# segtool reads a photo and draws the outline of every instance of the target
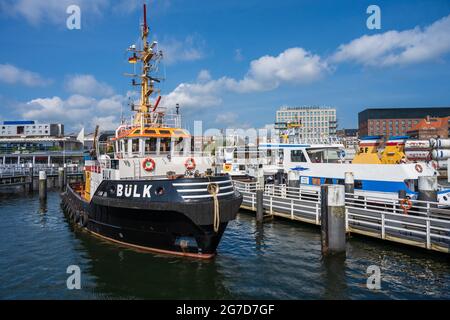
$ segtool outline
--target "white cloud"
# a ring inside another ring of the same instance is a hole
[[[168,108],[174,107],[177,103],[184,107],[192,108],[194,109],[220,105],[222,101],[220,97],[216,94],[218,93],[217,80],[212,80],[205,83],[183,83],[179,85],[170,93],[162,98],[161,105]]]
[[[100,130],[116,130],[120,123],[118,116],[111,115],[110,116],[98,117],[94,117],[91,122],[91,127],[93,127],[97,125],[99,125]]]
[[[244,78],[239,80],[227,77],[205,81],[198,81],[195,83],[183,83],[177,86],[173,91],[163,98],[162,102],[165,107],[171,107],[178,103],[183,107],[196,108],[202,108],[220,105],[222,101],[220,95],[226,92],[246,93],[253,92],[267,91],[275,89],[284,83],[301,84],[309,83],[320,79],[324,73],[328,72],[328,65],[317,55],[312,54],[301,48],[290,48],[281,53],[277,56],[264,56],[251,62],[250,68]]]
[[[251,62],[250,69],[245,77],[234,84],[230,83],[234,91],[240,92],[265,91],[275,89],[283,83],[303,84],[313,82],[319,79],[328,69],[328,65],[317,55],[315,55],[301,48],[290,48],[276,56],[271,56],[267,55]]]
[[[97,96],[95,97],[104,96],[111,96],[115,91],[108,85],[95,79],[94,75],[85,74],[83,75],[72,75],[66,79],[65,87],[70,93],[74,93],[84,95]]]
[[[174,64],[178,62],[189,61],[193,61],[202,59],[205,55],[204,50],[205,45],[205,41],[196,35],[188,35],[185,39],[181,40],[172,38],[168,38],[161,41],[159,45],[164,55],[164,61],[168,64]]]
[[[128,14],[132,13],[137,10],[141,10],[144,2],[143,0],[112,0],[113,7],[112,8],[115,13]],[[168,9],[171,5],[171,0],[146,0],[148,11],[155,11],[159,13],[163,11]]]
[[[115,128],[119,123],[121,110],[121,106],[126,103],[127,97],[116,95],[109,97],[100,99],[79,95],[71,95],[66,100],[56,96],[51,98],[40,98],[34,99],[19,106],[19,109],[23,118],[30,119],[39,120],[47,122],[58,122],[63,123],[70,128],[77,128],[86,127],[91,129],[98,124],[102,130],[109,130]]]
[[[38,25],[43,22],[54,24],[59,24],[64,28],[66,25],[66,20],[68,16],[66,10],[69,5],[78,5],[81,9],[82,18],[85,14],[90,15],[102,15],[102,12],[110,6],[110,0],[43,0],[0,0],[0,12],[14,16],[23,17],[29,23],[33,25]]]
[[[417,27],[413,29],[402,31],[389,31],[384,33],[372,35],[365,35],[339,47],[337,51],[329,60],[336,63],[347,61],[353,61],[364,65],[375,66],[386,66],[418,63],[439,58],[444,54],[450,52],[450,15],[449,15],[424,28]]]
[[[30,87],[45,86],[51,83],[51,80],[44,78],[37,73],[22,69],[10,64],[0,64],[0,81],[9,84],[22,84]]]
[[[204,69],[200,71],[197,77],[197,81],[200,82],[205,82],[211,80],[211,75],[209,71],[205,69]]]
[[[237,119],[238,121],[238,116],[236,113],[232,112],[220,112],[216,117],[215,122],[223,125],[227,125],[236,124]]]

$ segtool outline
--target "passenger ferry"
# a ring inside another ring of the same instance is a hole
[[[318,190],[321,184],[344,184],[345,172],[352,172],[354,176],[355,194],[394,199],[398,199],[399,191],[405,191],[406,195],[413,199],[417,198],[418,190],[418,176],[435,176],[439,174],[431,162],[401,163],[397,164],[371,163],[346,163],[342,153],[342,146],[325,144],[321,145],[305,144],[279,144],[259,144],[259,150],[267,150],[277,164],[263,166],[264,175],[269,178],[279,173],[279,183],[289,183],[294,186],[298,186],[305,189]],[[438,193],[438,201],[444,206],[450,205],[450,190],[440,186]],[[362,144],[365,151],[369,150]]]
[[[140,62],[142,66],[142,72],[138,75],[140,83],[133,79],[133,85],[140,85],[141,92],[139,104],[131,108],[135,111],[132,123],[119,125],[112,140],[115,152],[111,155],[99,154],[97,143],[94,147],[94,158],[85,161],[85,184],[70,184],[62,195],[62,205],[70,220],[82,228],[102,238],[139,249],[200,258],[212,258],[229,221],[234,220],[242,202],[242,197],[235,189],[229,174],[214,174],[213,166],[214,160],[209,154],[191,153],[191,135],[180,127],[181,121],[179,113],[171,114],[159,105],[160,96],[153,101],[149,98],[156,90],[153,85],[160,80],[153,75],[154,67],[162,57],[161,51],[157,50],[157,43],[148,44],[149,29],[146,18],[146,7],[144,3],[144,20],[141,31],[142,49],[131,46],[128,50],[133,54],[129,61],[134,64]]]

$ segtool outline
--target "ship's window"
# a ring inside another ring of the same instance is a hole
[[[163,135],[170,135],[170,131],[168,130],[159,130],[159,133]]]
[[[156,149],[157,145],[157,139],[155,138],[150,138],[145,140],[145,152],[146,154],[153,153],[157,151]]]
[[[184,148],[184,139],[181,137],[177,138],[175,138],[174,141],[174,150],[177,151],[182,152]]]
[[[145,134],[156,134],[156,131],[152,129],[145,129]]]
[[[133,139],[131,140],[132,142],[132,152],[134,153],[138,153],[139,151],[139,139]]]
[[[325,149],[311,149],[307,150],[309,157],[313,163],[338,163],[340,159],[339,154],[340,154],[340,150],[336,149],[327,148]]]
[[[307,162],[306,159],[302,150],[292,150],[291,153],[291,162]]]
[[[354,189],[363,189],[363,185],[361,180],[355,180],[354,183]]]
[[[139,129],[135,131],[134,130],[134,134],[140,134],[141,132],[141,130]]]
[[[160,152],[170,152],[170,145],[171,139],[169,138],[161,138],[160,143]]]

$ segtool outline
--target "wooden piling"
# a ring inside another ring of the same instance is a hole
[[[46,171],[39,171],[39,196],[40,200],[46,200],[47,198],[47,178]]]
[[[322,254],[338,254],[345,253],[346,249],[345,211],[345,187],[341,185],[321,185],[321,232]]]
[[[61,191],[63,191],[65,190],[66,182],[66,172],[65,168],[61,167],[59,168],[58,169],[58,184]]]
[[[29,192],[33,192],[34,188],[34,170],[33,166],[30,166],[29,177]]]
[[[256,190],[256,221],[262,223],[264,218],[264,211],[263,204],[264,190],[260,189]]]

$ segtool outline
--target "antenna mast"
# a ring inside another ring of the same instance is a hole
[[[131,85],[136,86],[140,86],[140,101],[137,110],[133,109],[136,113],[133,119],[133,125],[144,127],[148,125],[154,125],[162,120],[159,119],[160,113],[155,112],[159,103],[160,97],[158,97],[157,102],[153,107],[149,97],[155,92],[154,83],[161,81],[157,78],[151,77],[150,72],[154,70],[156,64],[162,57],[162,53],[156,50],[157,42],[155,41],[150,45],[148,41],[149,29],[147,22],[147,15],[146,4],[143,4],[143,22],[141,32],[142,50],[138,50],[134,44],[127,50],[132,52],[134,54],[127,60],[133,64],[141,62],[141,75],[134,74],[131,76],[140,78],[140,83],[137,83],[134,78]]]

